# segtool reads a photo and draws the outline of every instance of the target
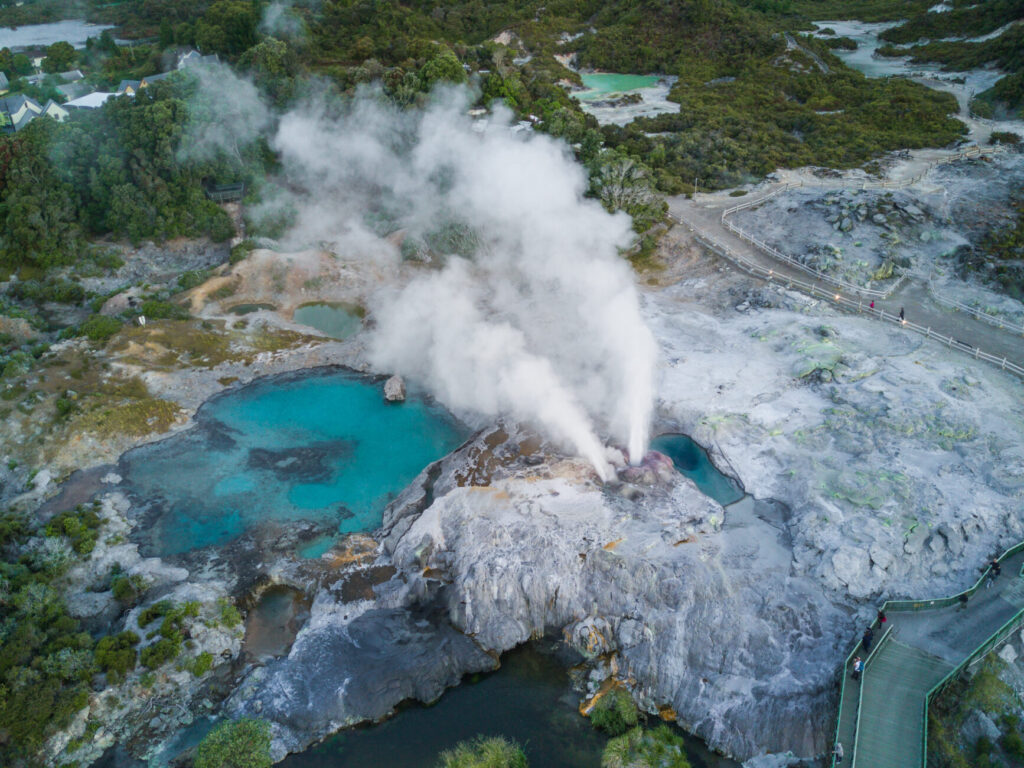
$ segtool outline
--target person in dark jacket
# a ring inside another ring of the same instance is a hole
[[[863,648],[865,653],[869,653],[871,645],[873,641],[874,635],[872,628],[868,627],[865,631],[862,637],[862,642]]]

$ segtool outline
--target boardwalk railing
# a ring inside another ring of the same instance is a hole
[[[926,768],[927,764],[928,740],[928,711],[931,700],[940,693],[955,679],[976,662],[986,655],[1020,627],[1024,625],[1024,610],[1023,608],[987,639],[964,660],[926,693],[923,708],[923,718],[924,724],[922,744],[922,768]]]
[[[943,690],[954,679],[972,664],[990,651],[1018,627],[1024,625],[1024,608],[992,635],[926,694],[924,705],[924,731],[921,768],[927,768],[928,705],[931,699]],[[970,587],[962,592],[952,596],[923,600],[888,600],[882,605],[881,612],[920,611],[944,608],[959,603],[962,596],[972,597],[983,585],[991,570],[989,565],[977,581]],[[861,642],[857,640],[844,662],[842,672],[843,681],[841,685],[835,737],[833,744],[839,740],[843,701],[846,694],[845,685],[846,671]],[[1001,563],[1024,550],[1024,540],[1001,554],[996,560]],[[855,754],[860,717],[860,691],[858,697],[856,727],[854,734],[854,752]],[[874,650],[879,649],[892,630],[890,625]],[[869,626],[876,630],[880,625],[877,616]],[[838,764],[834,755],[830,766],[837,768]],[[1024,565],[1020,575],[1024,577]]]
[[[946,296],[937,291],[929,280],[929,292],[934,299],[940,303],[955,310],[969,314],[981,321],[1002,329],[1008,330],[1017,333],[1024,334],[1024,322],[1017,323],[1011,322],[1003,318],[983,312],[974,307]]]
[[[870,298],[886,299],[906,278],[906,273],[901,272],[897,280],[885,289],[875,289],[858,286],[815,269],[804,264],[795,258],[782,252],[738,227],[726,217],[739,210],[756,206],[800,184],[784,184],[762,198],[725,209],[721,216],[721,221],[724,226],[739,237],[773,258],[788,264],[810,275],[816,279],[846,291],[854,292]]]
[[[767,269],[731,249],[727,246],[697,232],[694,226],[682,219],[678,219],[692,231],[698,243],[715,253],[730,261],[751,275],[791,288],[795,287],[806,293],[846,308],[869,314],[883,321],[887,321],[923,335],[966,353],[977,359],[984,360],[1024,379],[1024,366],[1010,361],[1005,357],[1000,358],[956,339],[952,336],[947,337],[923,326],[904,320],[879,308],[872,308],[864,303],[863,298],[851,299],[841,294],[827,291],[816,285],[775,273],[773,269]]]
[[[861,675],[861,684],[859,688],[858,695],[857,712],[853,746],[850,764],[855,767],[859,739],[861,715],[863,707],[864,678],[870,664],[880,650],[892,636],[893,628],[891,624],[886,629],[882,636],[864,661],[863,668]],[[854,646],[854,653],[860,643]]]
[[[962,597],[970,598],[982,587],[991,570],[991,566],[988,566],[977,581],[970,587],[962,592],[952,596],[923,600],[894,600],[886,601],[882,607],[883,612],[894,611],[918,611],[936,609],[952,606],[960,602]],[[1024,550],[1024,541],[1011,547],[996,559],[1001,563]]]
[[[859,286],[837,278],[808,266],[791,256],[780,251],[729,221],[728,217],[739,211],[756,207],[787,191],[804,186],[831,188],[862,189],[901,189],[918,183],[935,167],[965,159],[1002,153],[1008,150],[1004,146],[986,147],[974,146],[967,149],[929,163],[925,170],[913,177],[895,181],[856,181],[849,179],[822,179],[811,182],[800,181],[784,183],[764,196],[737,204],[722,211],[721,222],[727,229],[768,255],[811,275],[816,279],[844,290],[854,292],[866,297],[884,299],[889,297],[908,277],[908,272],[900,270],[895,281],[882,290]],[[962,305],[965,311],[969,311],[977,317],[977,311]],[[993,318],[989,314],[984,318]]]

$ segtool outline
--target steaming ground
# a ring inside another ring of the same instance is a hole
[[[537,427],[591,462],[603,480],[609,474],[602,433],[627,448],[637,460],[645,453],[652,407],[652,378],[657,348],[643,320],[631,271],[618,252],[632,241],[630,221],[624,214],[610,215],[595,201],[584,199],[587,178],[565,145],[542,135],[517,135],[508,130],[511,114],[499,112],[484,131],[474,131],[465,91],[447,91],[424,111],[398,111],[367,91],[345,108],[316,103],[282,117],[271,142],[282,158],[281,192],[272,204],[297,210],[296,222],[285,239],[294,246],[323,242],[336,254],[368,260],[385,273],[394,273],[403,257],[425,264],[407,284],[383,290],[372,300],[378,323],[369,340],[372,365],[421,381],[449,408],[491,416],[508,415]]]

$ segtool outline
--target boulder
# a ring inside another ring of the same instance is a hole
[[[386,401],[391,402],[403,402],[406,398],[406,388],[403,379],[397,375],[393,375],[384,383],[384,396]]]

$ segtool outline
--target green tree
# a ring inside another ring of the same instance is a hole
[[[654,191],[651,170],[635,159],[617,150],[607,150],[598,154],[591,164],[590,186],[592,194],[599,198],[608,212],[624,211],[633,218],[635,232],[642,232],[663,219],[667,211],[666,203]]]
[[[294,88],[293,78],[297,71],[297,57],[286,42],[269,37],[244,52],[238,63],[240,69],[251,74],[255,83],[269,94],[279,104],[283,104],[290,96]]]
[[[22,76],[31,75],[33,72],[31,61],[25,54],[19,53],[13,56],[12,61],[12,67],[15,75]]]
[[[45,58],[42,63],[42,70],[50,74],[69,70],[76,59],[77,55],[73,47],[67,41],[59,41],[48,46],[45,50]]]
[[[159,49],[166,49],[174,44],[174,32],[169,18],[165,17],[160,22],[158,42]]]
[[[216,52],[234,56],[240,55],[256,43],[256,33],[258,18],[253,5],[239,0],[217,0],[197,24],[196,39],[200,47],[207,52]]]
[[[446,46],[441,46],[437,52],[420,70],[419,74],[423,90],[430,90],[437,82],[463,83],[467,81],[467,74],[458,58],[452,50]]]
[[[442,752],[439,757],[437,768],[527,768],[528,764],[525,754],[518,744],[504,737],[488,737],[478,736],[467,741],[458,743],[453,749]]]
[[[269,768],[272,764],[270,753],[270,725],[265,721],[252,719],[224,722],[213,729],[199,744],[194,762],[194,768]]]

